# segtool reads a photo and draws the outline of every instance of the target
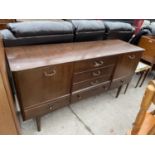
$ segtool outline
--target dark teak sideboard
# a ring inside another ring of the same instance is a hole
[[[51,44],[45,45],[41,45],[25,46],[5,48],[7,58],[9,63],[10,69],[13,75],[14,80],[18,98],[22,113],[23,119],[26,120],[32,118],[36,118],[38,130],[40,130],[40,117],[45,114],[64,106],[75,102],[96,94],[104,92],[110,89],[117,88],[121,88],[125,84],[129,83],[133,75],[139,61],[144,50],[141,48],[120,40],[106,40],[104,41],[78,42],[74,43]]]

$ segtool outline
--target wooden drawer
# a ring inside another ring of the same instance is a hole
[[[105,75],[107,76],[102,76],[98,78],[95,78],[91,80],[88,80],[86,81],[73,84],[72,89],[72,91],[75,91],[86,88],[87,87],[89,87],[97,85],[100,83],[107,81],[110,81],[111,77],[112,76],[107,75],[109,76]]]
[[[88,60],[77,62],[74,64],[74,72],[80,72],[88,70],[95,68],[102,67],[110,65],[115,64],[117,59],[117,56],[111,56],[109,57],[99,58]]]
[[[41,116],[48,113],[53,111],[64,106],[68,105],[70,102],[70,95],[66,95],[66,96],[61,98],[54,101],[47,102],[38,106],[30,108],[24,110],[24,120],[26,120],[37,116]]]
[[[110,89],[117,88],[121,86],[122,85],[126,84],[130,82],[132,78],[132,75],[128,75],[130,76],[123,77],[116,79],[113,80],[111,84]]]
[[[78,91],[73,93],[71,99],[71,101],[72,103],[86,98],[89,97],[90,97],[99,93],[101,93],[108,90],[110,85],[110,81],[106,82],[103,83],[88,89],[86,89],[82,91]]]
[[[90,79],[96,78],[102,76],[106,76],[104,75],[109,76],[111,76],[114,68],[114,65],[109,66],[98,69],[94,69],[90,71],[78,73],[75,73],[73,79],[73,83],[76,83],[84,81]]]
[[[29,70],[26,70],[14,73],[14,77],[17,90],[17,94],[20,102],[22,105],[22,107],[27,108],[36,105],[36,106],[47,101],[56,99],[59,97],[66,95],[70,93],[72,74],[72,65],[73,64],[69,63],[67,64],[63,64],[52,66],[37,68]]]

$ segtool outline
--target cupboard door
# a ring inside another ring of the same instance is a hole
[[[132,53],[128,54],[125,54],[120,56],[118,60],[118,61],[114,74],[113,79],[115,79],[126,76],[131,75],[133,75],[140,59],[141,57],[141,53]]]
[[[14,72],[14,76],[18,97],[21,104],[24,108],[30,107],[36,105],[36,106],[42,103],[50,101],[58,98],[67,94],[70,94],[71,81],[72,75],[72,68],[73,68],[71,63],[67,63],[69,64],[63,64],[52,66],[45,67],[22,71],[18,72]]]

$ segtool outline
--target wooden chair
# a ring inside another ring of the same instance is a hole
[[[143,84],[149,72],[151,71],[152,67],[151,66],[146,64],[142,62],[139,62],[135,71],[136,75],[138,73],[140,73],[140,76],[136,84],[135,88],[137,88],[138,84],[140,88]],[[122,86],[120,88],[119,86],[118,92],[117,90],[116,99],[118,97],[123,86]],[[131,82],[127,83],[125,88],[124,95],[126,93],[130,83]],[[139,84],[140,82],[140,86]]]
[[[130,133],[128,134],[135,135],[155,135],[155,110],[151,112],[147,112],[152,103],[154,103],[155,105],[155,81],[151,80],[153,81],[150,81],[147,87],[141,103],[140,109],[137,116],[134,125],[133,123],[133,127]]]
[[[135,87],[135,89],[138,85],[140,83],[140,88],[142,86],[148,74],[151,69],[151,66],[146,64],[142,62],[139,62],[139,63],[136,69],[135,73],[140,73],[140,76]],[[140,80],[142,79],[142,81]],[[141,81],[141,84],[140,82]]]

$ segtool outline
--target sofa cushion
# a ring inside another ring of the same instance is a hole
[[[7,27],[15,36],[16,37],[23,37],[40,36],[49,35],[66,34],[73,34],[73,27],[71,23],[66,21],[60,21],[62,22],[56,21],[33,21],[29,22],[8,23]]]
[[[24,37],[15,37],[11,31],[7,29],[3,30],[1,30],[0,33],[2,35],[5,48],[6,47],[10,47],[17,46],[30,45],[41,44],[58,43],[72,42],[73,40],[73,34],[67,34],[51,35],[38,36]]]
[[[151,24],[151,25],[144,27],[143,26],[143,31],[144,29],[150,31],[150,34],[155,35],[155,24]]]
[[[100,20],[71,20],[71,21],[73,24],[76,30],[76,32],[82,32],[97,31],[105,31],[105,27],[104,23]]]
[[[74,35],[75,33],[74,40],[75,41],[88,41],[97,40],[101,40],[105,38],[105,26],[102,20],[67,20],[69,21],[73,24],[74,30]]]
[[[121,22],[115,22],[109,21],[105,21],[104,23],[108,32],[111,31],[134,31],[134,28],[130,25],[132,24]]]
[[[103,21],[118,22],[129,23],[129,24],[134,25],[134,19],[106,19],[104,20]]]

